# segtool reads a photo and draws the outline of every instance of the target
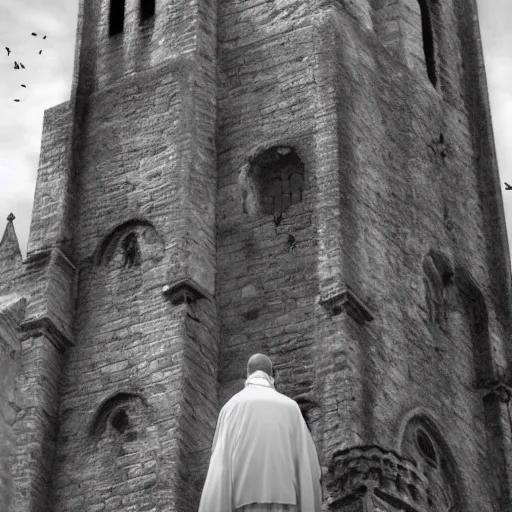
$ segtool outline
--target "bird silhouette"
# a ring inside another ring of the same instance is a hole
[[[45,39],[46,39],[47,36],[46,35],[42,38]]]
[[[33,36],[37,36],[37,34],[33,32],[30,34]]]
[[[11,52],[11,50],[7,47],[4,48],[7,50],[7,55],[9,56]]]
[[[15,102],[19,102],[21,100],[18,99],[14,99]]]
[[[27,88],[26,87],[26,85],[22,84],[21,83],[21,87]]]
[[[40,55],[42,52],[42,50],[40,50],[39,53]]]
[[[505,182],[505,190],[512,190],[512,186]]]
[[[21,62],[19,63],[21,68],[24,69],[25,69],[25,67]]]
[[[14,65],[14,69],[19,69],[19,66],[17,62],[15,60]]]

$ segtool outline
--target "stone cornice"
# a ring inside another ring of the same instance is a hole
[[[350,316],[358,323],[363,324],[366,322],[372,321],[374,318],[369,309],[364,303],[349,287],[340,288],[335,285],[324,288],[321,294],[320,302],[329,312],[333,316],[341,313],[345,309]]]
[[[331,475],[331,481],[328,486],[331,495],[328,499],[328,503],[331,509],[338,503],[371,493],[386,502],[410,512],[426,510],[426,490],[427,482],[425,477],[414,461],[401,456],[392,450],[386,450],[378,446],[370,446],[358,446],[338,451],[333,454],[329,465],[329,471]]]
[[[23,261],[24,264],[30,264],[44,260],[49,260],[53,255],[58,256],[74,271],[76,269],[75,265],[71,262],[70,258],[58,247],[50,247],[42,250],[30,253]]]
[[[164,295],[168,297],[173,305],[177,305],[184,302],[189,303],[202,299],[207,299],[213,302],[213,298],[209,292],[193,280],[187,277],[188,278],[182,278],[164,286],[162,291]]]
[[[47,315],[39,318],[29,318],[25,320],[20,324],[19,329],[21,336],[21,340],[25,340],[31,337],[45,336],[60,352],[64,352],[66,349],[74,344],[71,335],[64,333]]]

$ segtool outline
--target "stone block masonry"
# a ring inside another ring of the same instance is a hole
[[[123,30],[109,38],[110,2],[81,2],[72,100],[47,111],[27,259],[22,263],[11,217],[0,246],[1,423],[0,508],[13,512],[197,511],[219,408],[243,386],[248,356],[263,351],[273,359],[277,389],[297,400],[315,441],[322,468],[325,507],[334,510],[399,509],[498,512],[511,505],[510,348],[510,270],[474,2],[415,0],[229,1],[155,2],[155,15],[141,22],[141,1],[126,0]]]

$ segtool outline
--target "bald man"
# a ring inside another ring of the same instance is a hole
[[[275,390],[271,360],[264,354],[255,354],[249,359],[247,367],[247,378],[244,389],[232,397],[221,409],[213,442],[211,459],[198,512],[320,512],[322,499],[320,479],[321,473],[315,446],[297,403]]]

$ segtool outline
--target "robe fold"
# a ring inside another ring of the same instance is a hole
[[[262,372],[254,372],[246,382],[245,389],[233,396],[221,409],[213,441],[210,464],[202,494],[199,512],[232,512],[241,507],[252,504],[271,504],[296,505],[299,512],[320,512],[322,499],[320,481],[321,473],[315,446],[297,403],[274,389],[267,375]],[[257,374],[263,374],[263,379]]]

